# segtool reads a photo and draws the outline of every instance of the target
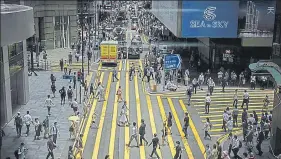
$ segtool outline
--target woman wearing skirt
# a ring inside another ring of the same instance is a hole
[[[129,124],[128,119],[126,113],[127,109],[125,105],[123,105],[121,111],[119,120],[118,125],[121,126],[127,126],[125,125]]]

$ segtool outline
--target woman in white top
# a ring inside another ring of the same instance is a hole
[[[118,125],[119,123],[119,126],[126,126],[124,125],[128,124],[127,112],[127,108],[125,104],[122,106],[122,107],[120,115],[119,121]]]
[[[211,124],[209,118],[206,118],[206,122],[205,122],[203,130],[205,131],[205,135],[204,139],[207,139],[205,138],[209,137],[211,141],[211,135],[210,137],[209,131],[211,128]]]
[[[226,125],[227,125],[228,131],[231,132],[232,132],[233,128],[233,121],[231,117],[229,117],[229,118]]]

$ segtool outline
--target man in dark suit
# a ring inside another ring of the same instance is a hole
[[[261,156],[262,156],[263,153],[261,149],[261,145],[264,139],[265,139],[263,131],[261,131],[260,127],[257,128],[258,132],[257,143],[256,147],[258,151],[258,155]]]
[[[144,122],[144,119],[141,119],[141,124],[139,128],[140,140],[140,146],[142,146],[142,141],[144,140],[146,143],[147,146],[148,142],[145,138],[145,136],[144,138],[146,125]]]

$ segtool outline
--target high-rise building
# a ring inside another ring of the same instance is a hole
[[[245,30],[251,32],[257,32],[258,26],[259,12],[256,8],[256,6],[254,2],[252,1],[247,1],[247,5],[246,10],[247,8],[246,15],[246,21]]]

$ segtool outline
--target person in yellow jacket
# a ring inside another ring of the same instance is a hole
[[[68,66],[66,61],[65,59],[64,66],[64,73],[67,74],[67,68]]]

